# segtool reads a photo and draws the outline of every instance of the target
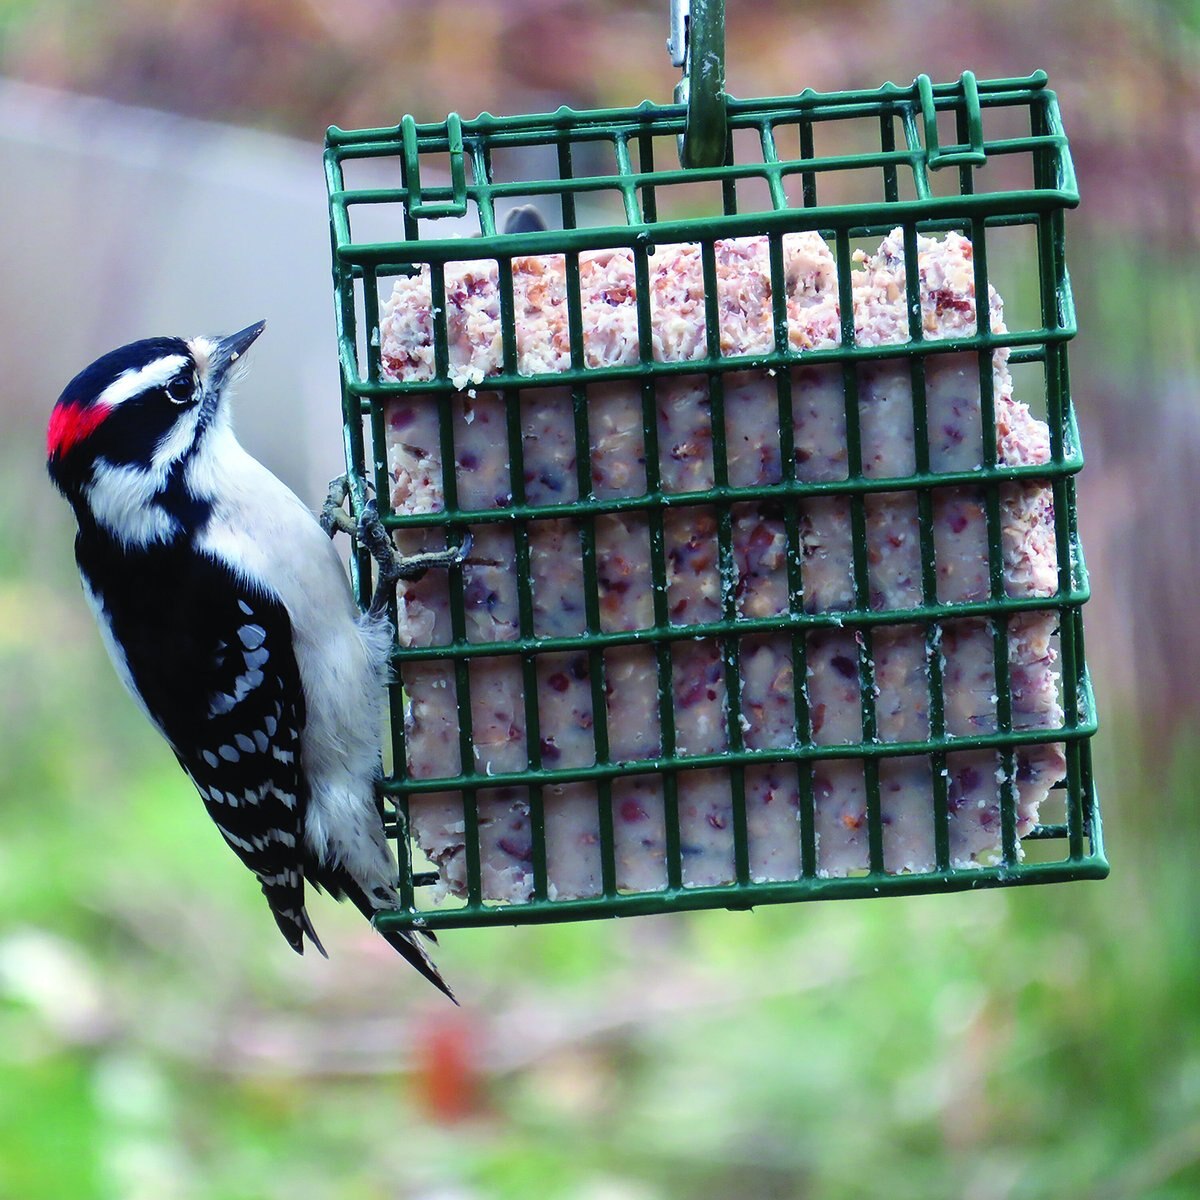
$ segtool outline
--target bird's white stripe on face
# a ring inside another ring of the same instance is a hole
[[[98,522],[128,546],[143,546],[172,540],[180,531],[180,525],[158,502],[169,478],[172,467],[193,449],[202,416],[202,405],[179,408],[175,420],[156,445],[150,463],[115,464],[98,457],[91,479],[85,488],[89,504]],[[111,409],[168,383],[191,360],[185,355],[165,355],[140,369],[127,371],[105,389],[97,399],[96,404]]]
[[[154,542],[169,542],[179,531],[179,524],[166,509],[154,501],[165,483],[165,472],[148,471],[143,467],[133,465],[119,466],[100,457],[85,490],[88,503],[97,522],[128,546],[147,546]]]
[[[176,354],[162,357],[139,369],[126,371],[104,389],[97,398],[96,403],[106,408],[114,408],[128,400],[145,392],[164,386],[189,361],[185,355]]]
[[[196,405],[188,409],[182,409],[170,428],[157,444],[151,461],[154,472],[160,476],[164,483],[171,467],[191,450],[197,438],[197,430],[202,414],[202,405]]]

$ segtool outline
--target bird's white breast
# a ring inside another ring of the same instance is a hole
[[[355,607],[348,580],[335,548],[303,501],[240,447],[228,426],[216,426],[189,465],[188,485],[194,494],[211,498],[214,511],[198,542],[198,550],[218,558],[241,576],[273,589],[289,613],[307,714],[302,741],[302,764],[311,790],[307,835],[314,850],[323,858],[327,850],[343,859],[362,858],[360,879],[391,868],[380,856],[380,837],[375,837],[374,782],[378,768],[382,728],[382,685],[391,634],[386,626],[363,621]]]

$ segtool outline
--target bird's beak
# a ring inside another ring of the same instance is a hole
[[[266,321],[259,321],[217,342],[209,357],[208,368],[208,388],[214,392],[219,391],[227,379],[231,371],[239,362],[242,356],[264,330]]]

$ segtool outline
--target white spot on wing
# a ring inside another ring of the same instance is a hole
[[[252,852],[255,848],[253,844],[228,830],[217,821],[217,826],[223,837],[233,845],[247,852]]]
[[[299,876],[297,871],[293,869],[287,869],[276,874],[269,875],[256,872],[259,882],[266,886],[295,886],[299,881]]]
[[[219,747],[218,752],[221,758],[229,762],[234,763],[238,762],[240,758],[238,751],[231,746],[226,744]]]
[[[256,687],[262,683],[264,676],[262,671],[257,669],[251,669],[236,678],[235,683],[234,699],[238,701],[242,700]]]
[[[255,624],[248,624],[241,627],[238,631],[238,635],[245,650],[255,650],[261,647],[266,638],[266,632],[264,628]]]

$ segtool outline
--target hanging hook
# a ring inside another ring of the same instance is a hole
[[[680,163],[685,167],[707,167],[723,165],[726,157],[727,129],[726,100],[724,89],[725,67],[725,0],[671,0],[671,34],[667,44],[674,65],[684,67],[683,77],[675,89],[675,102],[687,104],[686,131],[679,138]]]

